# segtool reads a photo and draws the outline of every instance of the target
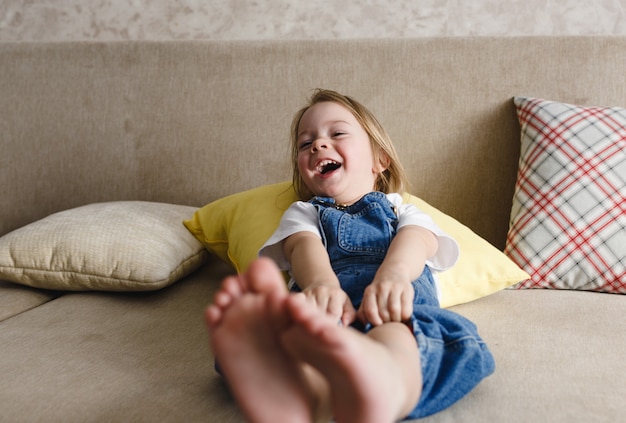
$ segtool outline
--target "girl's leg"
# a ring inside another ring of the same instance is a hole
[[[287,305],[293,320],[292,326],[282,336],[283,346],[296,359],[309,363],[323,375],[329,383],[333,415],[338,423],[360,422],[365,423],[388,423],[399,420],[411,412],[419,400],[422,384],[419,352],[412,332],[403,323],[389,323],[374,328],[366,335],[351,328],[340,327],[331,319],[300,297],[294,296],[287,299]]]
[[[282,348],[278,338],[290,324],[290,317],[286,312],[284,301],[288,295],[283,279],[275,266],[267,260],[259,260],[251,265],[248,273],[225,279],[219,292],[215,295],[214,302],[206,310],[205,317],[216,359],[232,393],[248,421],[255,423],[273,423],[283,421],[307,423],[318,419],[320,412],[325,420],[329,420],[327,385],[317,371],[295,359]],[[319,402],[325,398],[326,407]]]
[[[407,418],[421,418],[438,412],[450,406],[463,397],[470,391],[484,378],[494,371],[494,361],[487,347],[480,337],[474,324],[460,315],[439,307],[435,283],[429,268],[427,266],[420,277],[413,283],[415,291],[413,316],[410,322],[419,347],[422,367],[422,394],[419,403]]]

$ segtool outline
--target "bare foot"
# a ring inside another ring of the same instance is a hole
[[[351,328],[338,326],[336,321],[320,311],[300,296],[291,296],[286,300],[293,322],[282,338],[283,345],[295,358],[310,364],[324,376],[330,385],[331,406],[334,417],[338,423],[388,423],[399,420],[408,414],[418,402],[421,391],[421,369],[419,361],[419,352],[412,333],[402,323],[390,323],[377,327],[365,335]]]
[[[282,276],[276,266],[271,260],[262,258],[253,262],[249,267],[247,272],[240,275],[230,276],[223,280],[221,288],[215,295],[212,304],[207,307],[205,314],[207,326],[211,328],[219,324],[225,311],[229,308],[233,301],[239,298],[245,293],[252,293],[266,295],[272,293],[279,296],[286,294],[287,290],[284,284]]]
[[[205,317],[216,359],[235,398],[249,422],[257,423],[273,423],[282,421],[297,422],[311,422],[314,398],[307,383],[302,365],[287,354],[281,346],[278,338],[291,320],[285,312],[284,301],[288,295],[282,276],[270,260],[258,260],[253,263],[246,274],[225,279],[219,292],[215,295],[214,303],[207,308]]]

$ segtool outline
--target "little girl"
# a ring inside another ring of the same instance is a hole
[[[286,211],[277,230],[261,248],[260,256],[270,257],[278,266],[265,259],[253,263],[245,274],[227,278],[205,315],[217,361],[246,417],[253,422],[289,421],[294,422],[328,421],[381,423],[428,416],[454,404],[494,370],[494,360],[470,321],[439,306],[434,273],[450,268],[459,256],[456,242],[440,230],[429,217],[411,205],[403,204],[400,194],[406,185],[402,166],[387,133],[369,110],[353,99],[330,90],[317,90],[306,107],[297,112],[292,125],[293,186],[301,199]],[[278,268],[289,271],[291,293],[284,287]]]

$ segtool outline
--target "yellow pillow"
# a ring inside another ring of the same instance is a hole
[[[264,186],[228,196],[213,202],[197,210],[191,218],[183,222],[190,232],[212,252],[225,261],[232,264],[237,272],[243,272],[257,255],[259,249],[277,227],[284,212],[297,198],[290,181]],[[413,195],[405,194],[404,200],[415,205],[421,210],[429,214],[444,231],[457,240],[461,252],[459,260],[453,268],[438,275],[441,291],[441,306],[447,307],[471,301],[498,291],[529,278],[528,274],[521,269],[500,251],[460,222],[436,209]]]

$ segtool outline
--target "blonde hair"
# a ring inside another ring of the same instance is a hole
[[[313,195],[303,181],[297,165],[299,151],[297,141],[299,124],[304,114],[310,107],[322,102],[334,102],[348,109],[368,134],[373,154],[374,161],[379,163],[385,170],[379,174],[374,186],[374,190],[386,193],[408,191],[408,182],[405,172],[398,155],[389,136],[384,128],[372,113],[364,106],[352,98],[331,90],[316,89],[310,99],[307,105],[298,111],[294,116],[291,127],[291,145],[293,172],[293,183],[295,191],[301,200],[305,201],[310,199]]]

